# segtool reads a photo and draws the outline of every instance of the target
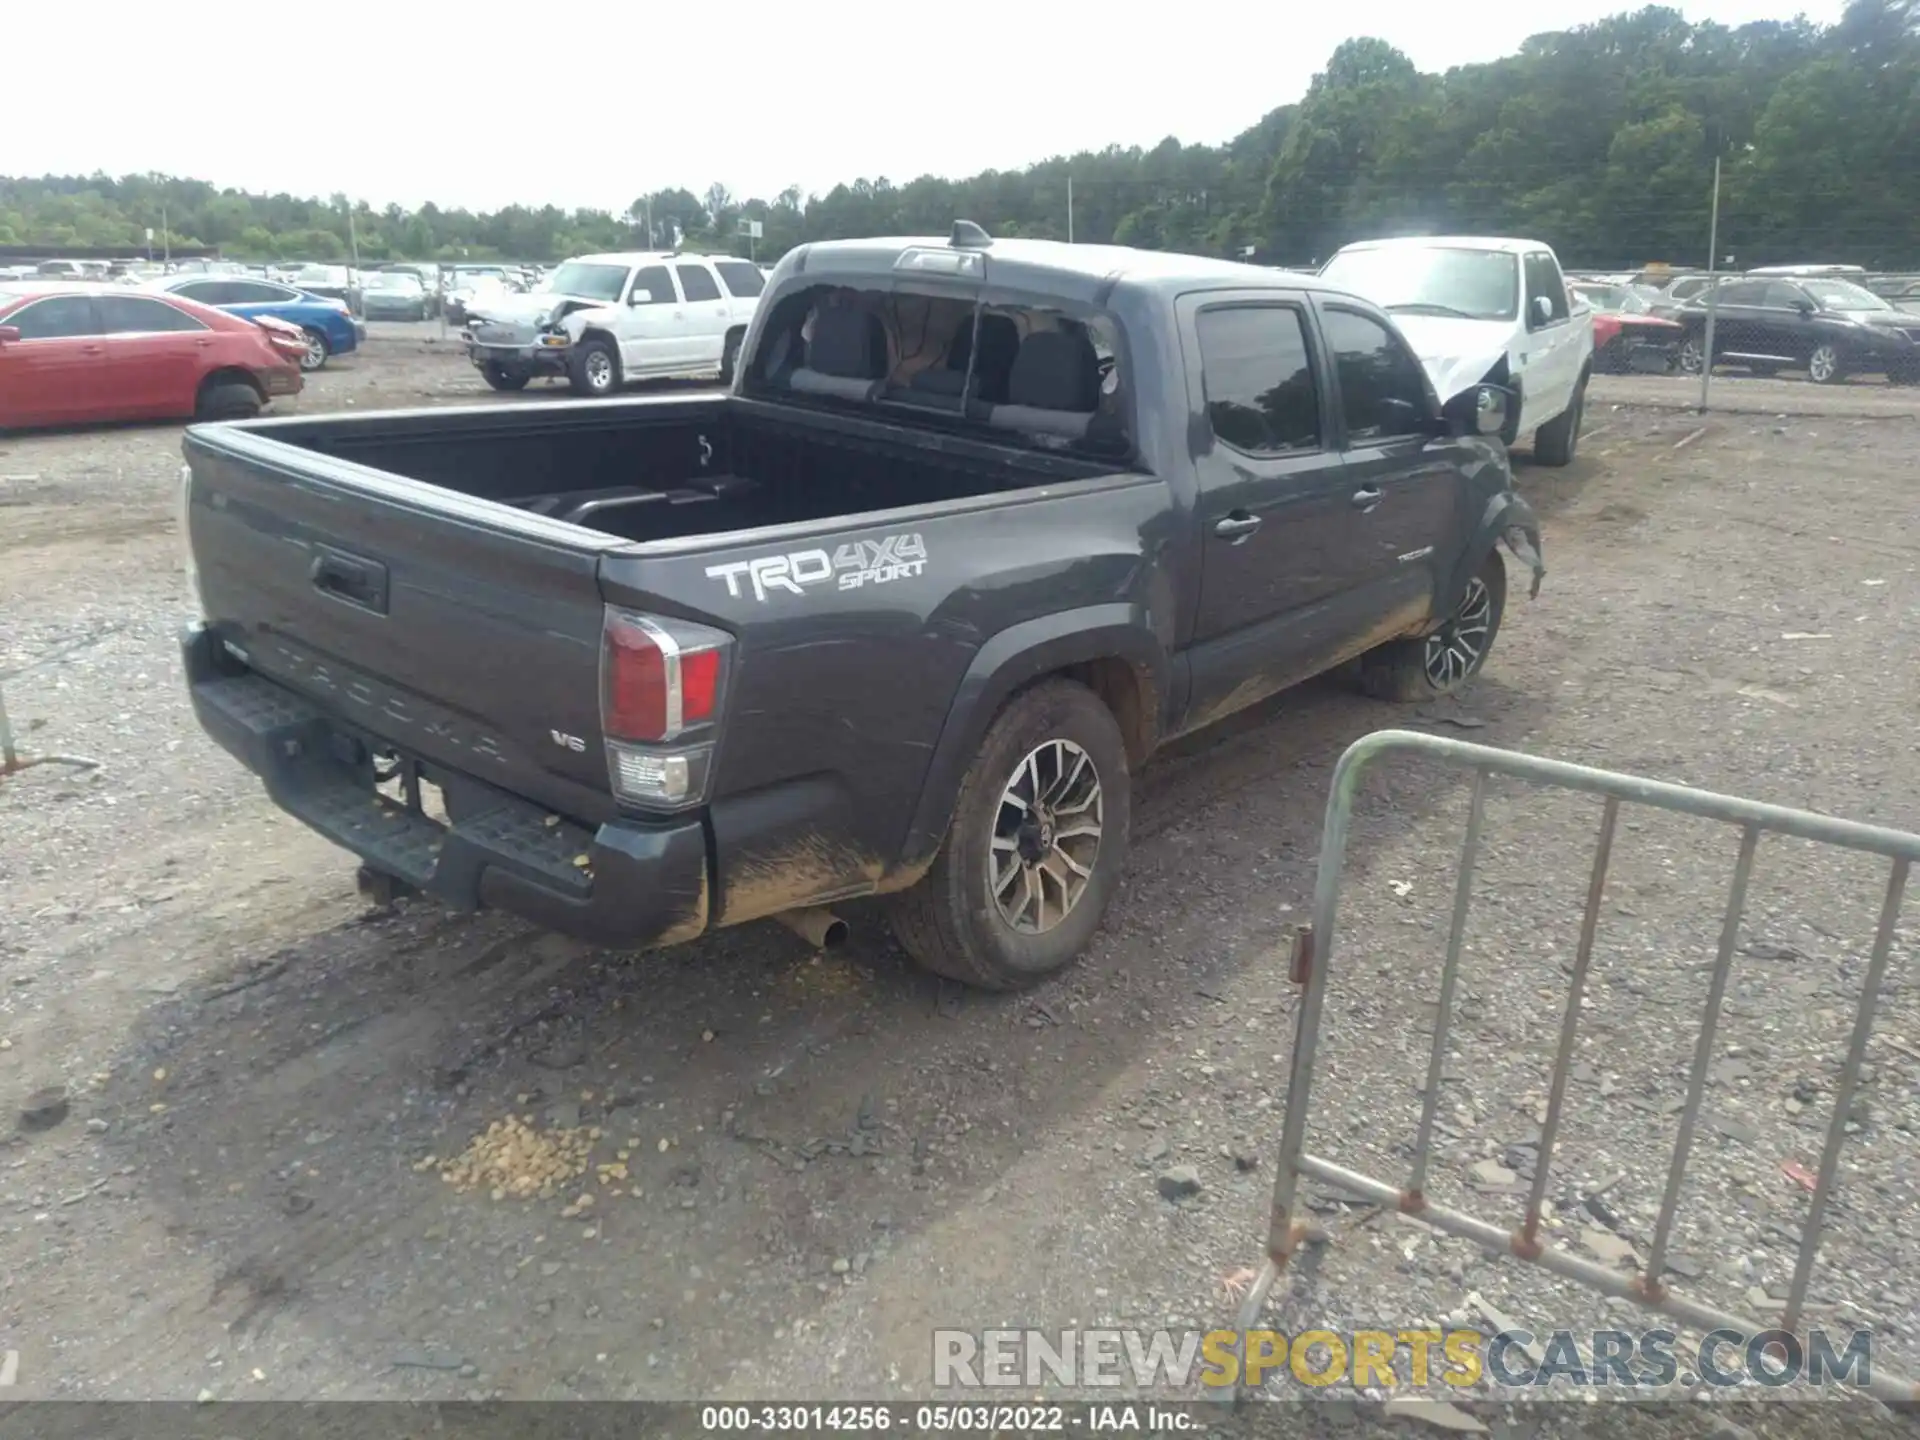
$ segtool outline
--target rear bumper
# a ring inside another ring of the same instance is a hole
[[[341,721],[290,689],[226,661],[213,634],[195,624],[182,635],[183,657],[195,716],[211,738],[258,775],[275,804],[375,868],[460,909],[497,908],[593,943],[623,948],[665,945],[692,938],[706,930],[711,902],[705,827],[698,817],[660,824],[625,821],[583,827],[462,773],[422,764],[419,775],[442,788],[449,824],[376,794],[373,751],[391,746]]]

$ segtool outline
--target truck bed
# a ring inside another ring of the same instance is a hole
[[[720,534],[975,497],[1096,476],[1110,467],[1086,459],[1018,451],[932,430],[921,431],[836,415],[817,416],[731,397],[668,397],[583,406],[576,403],[267,422],[258,430],[279,442],[479,499],[494,501],[638,543],[705,534]]]
[[[593,910],[613,934],[660,933],[784,909],[813,895],[867,891],[898,853],[929,758],[983,625],[970,578],[1011,568],[1030,578],[1015,606],[1100,603],[1138,571],[1142,528],[1167,508],[1154,477],[957,433],[728,396],[684,395],[626,401],[541,403],[192,426],[184,446],[191,476],[185,512],[204,622],[187,660],[195,706],[207,730],[265,779],[276,802],[357,853],[455,903],[498,903],[487,887],[518,886],[510,907],[585,934]],[[600,703],[607,608],[716,626],[738,639],[720,762],[702,818],[625,810],[612,794]],[[371,801],[372,778],[409,765],[442,791],[452,828],[444,834]],[[692,855],[673,884],[629,884],[622,877],[654,852]],[[762,593],[757,567],[793,556],[812,568]],[[1066,534],[1111,556],[1103,565],[1061,559]],[[792,754],[821,756],[822,773],[795,777]],[[597,883],[584,892],[576,857],[591,854]],[[928,563],[939,566],[937,585],[914,584]],[[823,850],[809,836],[853,836]],[[709,849],[726,858],[702,881]]]

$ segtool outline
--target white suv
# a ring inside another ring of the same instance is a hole
[[[638,378],[717,375],[730,383],[740,346],[765,286],[766,276],[751,262],[725,257],[651,252],[584,256],[564,262],[547,277],[540,289],[524,295],[489,296],[471,305],[463,336],[471,361],[495,390],[520,390],[537,374],[565,375],[577,395],[603,396]]]

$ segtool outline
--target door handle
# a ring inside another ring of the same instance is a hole
[[[1217,536],[1229,539],[1237,545],[1257,531],[1262,525],[1261,518],[1242,511],[1235,511],[1215,523],[1214,532]]]
[[[104,353],[104,347],[97,345],[88,345],[81,347],[80,353],[90,355],[96,355]]]
[[[1350,500],[1354,507],[1363,510],[1369,510],[1380,503],[1383,497],[1383,493],[1378,487],[1367,486],[1353,493]]]

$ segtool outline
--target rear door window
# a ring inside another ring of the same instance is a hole
[[[96,300],[102,334],[144,334],[206,330],[206,326],[198,319],[161,301],[137,296],[102,296]]]
[[[1196,318],[1207,418],[1215,438],[1233,449],[1252,456],[1274,456],[1320,449],[1320,405],[1302,311],[1291,305],[1243,305],[1204,309]]]
[[[683,264],[675,267],[678,278],[686,299],[690,304],[721,300],[720,290],[712,274],[704,266],[696,264]]]

